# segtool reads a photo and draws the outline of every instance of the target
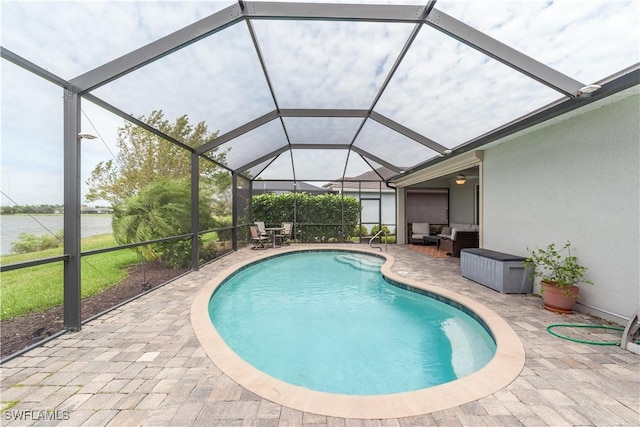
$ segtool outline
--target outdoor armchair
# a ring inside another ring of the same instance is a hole
[[[267,249],[268,245],[270,242],[270,238],[267,236],[263,236],[259,233],[257,225],[248,225],[251,233],[251,241],[252,245],[251,249],[259,249],[257,248]]]
[[[291,239],[293,223],[289,222],[283,222],[282,225],[283,230],[278,234],[278,238],[281,240],[281,244],[283,245],[287,244],[286,242]]]
[[[409,225],[410,229],[409,236],[409,243],[417,243],[424,244],[424,237],[430,235],[430,224],[427,222],[415,222]]]
[[[265,223],[262,221],[257,221],[254,223],[257,228],[258,232],[260,236],[264,236],[268,237],[270,235],[269,234],[266,230]]]

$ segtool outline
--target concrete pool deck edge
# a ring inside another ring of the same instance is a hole
[[[320,249],[300,248],[284,248],[275,252],[268,251],[257,257],[231,265],[206,283],[197,294],[191,308],[191,323],[196,336],[207,355],[221,370],[240,385],[260,396],[278,404],[302,411],[336,417],[370,419],[385,419],[425,414],[453,407],[485,397],[505,387],[518,377],[525,364],[525,351],[519,338],[507,322],[493,311],[469,298],[441,288],[436,288],[406,277],[401,277],[390,271],[395,259],[387,253],[362,248],[352,249],[341,246],[324,246]],[[324,393],[289,384],[261,372],[243,360],[230,349],[215,329],[209,318],[208,303],[216,288],[240,268],[274,256],[310,250],[319,251],[335,250],[367,253],[384,257],[386,261],[381,269],[383,275],[393,281],[441,295],[466,307],[483,320],[496,340],[496,354],[487,365],[475,373],[448,383],[416,391],[386,395],[358,396]]]

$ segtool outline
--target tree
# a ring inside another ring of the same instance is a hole
[[[118,130],[118,139],[116,143],[118,150],[117,158],[101,162],[96,165],[87,181],[89,191],[86,197],[87,201],[108,200],[114,208],[160,178],[181,179],[191,176],[191,157],[188,151],[177,145],[162,139],[150,132],[130,122],[125,122],[124,126]],[[152,112],[149,117],[141,116],[140,120],[190,147],[197,147],[217,136],[217,132],[209,132],[206,124],[201,122],[194,126],[190,124],[186,115],[180,117],[172,124],[165,118],[162,110]],[[217,209],[221,211],[230,210],[230,205],[218,203],[227,199],[226,193],[230,186],[230,173],[206,160],[200,160],[201,192],[208,193],[212,201],[218,204]],[[216,153],[215,149],[209,152],[209,156],[222,164],[225,158],[225,153]],[[221,215],[227,212],[215,212]]]
[[[115,239],[120,244],[134,243],[191,233],[191,193],[185,177],[181,179],[159,179],[142,189],[140,193],[129,198],[114,207],[114,214],[112,223]],[[190,239],[149,244],[144,248],[147,258],[160,260],[176,268],[189,265],[191,257],[191,246]],[[200,195],[199,224],[200,229],[207,229],[213,227],[213,216],[209,205],[205,203],[204,196]]]

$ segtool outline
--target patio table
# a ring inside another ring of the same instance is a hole
[[[441,238],[440,236],[434,236],[428,235],[430,236],[423,236],[423,244],[426,245],[428,241],[430,243],[435,243],[437,246],[437,250],[440,250],[440,246]]]
[[[265,229],[272,237],[272,248],[276,248],[276,232],[280,232],[285,230],[284,229],[283,227],[266,227]]]

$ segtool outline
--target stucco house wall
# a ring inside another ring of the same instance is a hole
[[[580,262],[589,268],[588,278],[596,282],[594,286],[582,285],[577,310],[589,312],[611,320],[621,321],[634,314],[640,304],[640,92],[637,86],[615,96],[616,100],[604,100],[570,118],[511,139],[499,145],[485,149],[482,170],[483,247],[525,256],[527,247],[545,246],[552,241],[560,245],[570,240]]]
[[[466,184],[459,185],[452,181],[451,182],[449,188],[449,212],[450,214],[449,223],[458,223],[473,224],[477,223],[474,213],[474,196],[476,185],[480,181],[476,178],[468,178],[465,183]]]

